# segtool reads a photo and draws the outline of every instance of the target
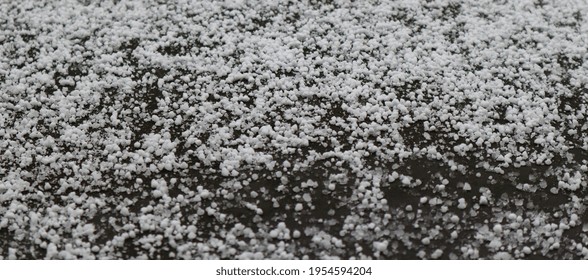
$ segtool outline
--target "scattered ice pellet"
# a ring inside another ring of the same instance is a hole
[[[465,209],[467,205],[467,204],[464,198],[460,198],[459,200],[458,198],[458,203],[457,207],[460,209]]]
[[[502,233],[502,226],[499,224],[495,224],[493,227],[493,231],[496,233]]]
[[[443,250],[439,249],[437,249],[431,254],[431,258],[433,259],[437,259],[441,257],[443,253]]]
[[[300,203],[298,203],[295,205],[295,209],[293,210],[298,211],[302,211],[303,207],[304,206]]]

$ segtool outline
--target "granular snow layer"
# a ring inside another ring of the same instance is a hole
[[[588,21],[588,4],[584,1],[450,1],[307,1],[242,0],[226,1],[41,1],[0,1],[0,259],[418,259],[588,258],[587,174],[588,170]]]

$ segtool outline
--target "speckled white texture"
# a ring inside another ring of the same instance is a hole
[[[588,151],[587,88],[588,5],[582,1],[257,1],[181,1],[171,4],[148,1],[7,1],[0,3],[0,258],[95,259],[127,258],[246,259],[360,259],[383,258],[505,259],[533,257],[587,258],[584,210]]]

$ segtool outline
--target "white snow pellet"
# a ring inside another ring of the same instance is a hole
[[[436,249],[431,255],[432,260],[433,259],[437,259],[441,257],[443,253],[444,252],[440,249]]]
[[[467,205],[467,204],[464,198],[459,198],[458,201],[458,206],[456,206],[460,209],[465,209]]]
[[[502,233],[502,226],[499,224],[495,224],[493,228],[493,231],[496,233]]]
[[[425,245],[429,245],[430,243],[430,239],[427,237],[426,237],[422,239],[421,242],[421,243]]]
[[[304,206],[300,203],[297,203],[295,206],[295,211],[302,211],[303,207]]]

